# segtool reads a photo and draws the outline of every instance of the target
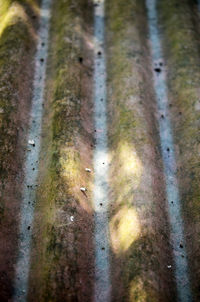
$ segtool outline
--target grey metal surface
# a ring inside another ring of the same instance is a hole
[[[45,82],[46,64],[48,49],[48,41],[49,27],[51,0],[42,0],[41,11],[40,27],[38,35],[38,45],[35,60],[35,72],[33,88],[32,106],[30,120],[30,126],[28,135],[26,159],[24,170],[24,175],[25,175],[20,215],[20,223],[19,248],[18,257],[16,265],[16,271],[13,301],[18,302],[27,301],[28,284],[30,264],[32,229],[34,213],[37,184],[38,170],[38,164],[40,148],[40,142],[42,118],[43,112],[44,92]]]
[[[169,104],[166,80],[166,69],[164,65],[164,61],[162,52],[160,32],[159,33],[157,10],[156,8],[157,2],[156,0],[146,0],[146,4],[148,16],[149,31],[153,64],[154,82],[157,103],[157,107],[159,115],[159,127],[161,147],[165,177],[167,198],[168,204],[168,209],[171,231],[171,239],[174,257],[175,269],[175,274],[177,287],[178,301],[181,302],[187,302],[192,301],[192,297],[188,272],[188,265],[185,245],[183,220],[182,219],[180,203],[179,190],[176,175],[176,164],[172,129],[169,114]]]
[[[106,97],[106,70],[104,42],[104,0],[94,1],[95,8],[94,11],[94,49],[95,53],[94,58],[95,69],[94,70],[94,117],[96,133],[96,143],[94,153],[94,171],[95,175],[94,184],[94,195],[93,193],[95,216],[95,302],[106,302],[110,301],[110,279],[109,256],[109,240],[108,217],[108,207],[109,203],[108,198],[108,158],[107,135],[107,117],[106,110],[107,112]]]

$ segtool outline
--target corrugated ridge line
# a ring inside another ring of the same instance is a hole
[[[107,114],[106,85],[106,70],[104,40],[105,40],[104,29],[104,0],[94,1],[94,52],[94,63],[95,67],[94,72],[94,118],[96,133],[96,141],[94,153],[94,170],[95,174],[94,185],[94,195],[93,193],[95,216],[95,302],[110,302],[110,277],[109,254],[109,239],[108,216],[108,207],[109,203],[108,198],[108,157],[107,134]]]
[[[172,130],[170,120],[168,106],[169,104],[168,99],[165,68],[162,51],[160,34],[158,26],[157,8],[156,10],[157,0],[146,0],[146,4],[148,16],[149,29],[154,77],[154,84],[156,96],[158,113],[159,113],[159,127],[161,147],[164,170],[166,186],[166,190],[168,205],[168,210],[171,232],[171,239],[173,251],[175,267],[175,273],[177,289],[178,299],[179,302],[192,302],[192,297],[188,272],[188,264],[185,246],[183,221],[182,219],[180,203],[179,190],[176,175],[177,170],[176,165]]]
[[[37,185],[38,171],[38,166],[40,147],[41,134],[43,110],[44,93],[45,85],[46,65],[48,50],[49,24],[50,18],[50,12],[52,0],[43,0],[41,6],[40,26],[38,34],[38,40],[37,51],[35,57],[35,72],[33,88],[32,106],[31,109],[30,124],[28,136],[26,159],[24,169],[24,173],[25,177],[24,181],[21,207],[20,212],[20,224],[19,228],[20,232],[19,239],[19,248],[18,257],[16,265],[16,270],[13,301],[18,302],[27,301],[28,286],[30,263],[32,229],[34,214],[35,202]]]

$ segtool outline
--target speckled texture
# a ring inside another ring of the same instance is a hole
[[[93,179],[93,173],[86,173],[85,168],[92,168],[92,155],[91,150],[93,143],[92,100],[91,96],[92,90],[92,36],[91,26],[93,7],[90,2],[86,1],[61,0],[63,1],[55,1],[52,9],[54,13],[51,24],[51,41],[48,65],[44,123],[39,182],[40,186],[38,191],[35,218],[35,227],[33,231],[33,240],[32,267],[30,275],[30,284],[29,301],[35,301],[35,295],[39,301],[91,301],[93,293],[93,239],[92,232],[93,226],[91,190],[91,186]],[[80,191],[80,187],[86,187],[88,192],[84,193]]]
[[[174,149],[174,143],[171,119],[169,108],[168,90],[166,76],[166,64],[163,56],[162,41],[158,19],[157,0],[146,0],[146,4],[149,28],[149,34],[150,46],[152,57],[152,69],[154,76],[154,86],[158,111],[158,117],[160,141],[163,165],[165,178],[166,190],[166,197],[168,205],[168,210],[170,225],[170,231],[171,245],[173,252],[175,268],[175,273],[177,293],[177,300],[183,302],[191,302],[192,298],[190,282],[189,280],[187,254],[185,244],[183,220],[180,203],[179,186],[177,180],[177,167]]]
[[[39,164],[39,187],[37,193],[35,218],[32,239],[32,252],[28,301],[50,302],[76,301],[89,302],[94,300],[95,265],[94,238],[94,211],[92,203],[92,194],[94,175],[92,164],[95,142],[94,115],[92,95],[93,63],[93,3],[89,0],[54,0],[47,74],[42,138],[42,148]],[[110,198],[109,219],[111,260],[111,301],[162,302],[176,301],[174,272],[165,197],[165,189],[158,128],[156,120],[160,117],[156,109],[148,35],[147,18],[144,0],[106,0],[106,43],[108,110],[108,142]],[[37,38],[38,19],[40,12],[39,1],[28,0],[18,1],[0,0],[0,171],[1,187],[0,222],[0,301],[9,301],[13,288],[13,267],[16,257],[19,221],[18,217],[21,195],[21,185],[24,176],[22,170],[31,101],[31,84],[33,77],[33,68],[32,60]],[[200,150],[199,129],[200,107],[199,37],[200,31],[200,16],[197,12],[197,0],[163,0],[158,2],[158,9],[167,73],[167,81],[170,101],[169,108],[174,136],[176,161],[178,165],[178,178],[185,229],[188,257],[195,302],[200,300],[199,287],[200,274],[199,267],[200,256],[199,161]],[[80,187],[87,187],[86,193],[80,192]],[[84,168],[91,168],[91,173],[86,172]]]
[[[111,161],[110,174],[111,187],[110,192],[111,203],[110,210],[110,224],[112,259],[111,263],[112,291],[113,301],[175,301],[175,294],[173,274],[173,262],[169,248],[168,220],[165,210],[165,193],[157,127],[155,115],[156,109],[153,91],[150,55],[147,43],[147,26],[145,16],[145,7],[143,1],[126,1],[126,6],[120,1],[109,0],[106,5],[107,11],[107,55],[108,76],[109,144]],[[172,269],[167,269],[168,265],[172,265]]]
[[[200,249],[199,241],[200,235],[200,195],[199,184],[200,166],[199,161],[200,149],[199,132],[200,104],[200,94],[199,85],[200,81],[199,62],[199,21],[197,15],[197,7],[194,1],[178,1],[175,0],[171,1],[162,1],[159,5],[160,19],[163,35],[163,42],[168,69],[168,81],[171,104],[170,108],[176,147],[176,155],[178,166],[178,178],[181,194],[181,201],[186,233],[187,248],[188,254],[195,301],[199,301],[200,297],[199,290],[200,270],[199,272]]]
[[[29,128],[27,138],[26,153],[24,167],[24,178],[21,197],[19,228],[19,238],[17,258],[15,269],[15,276],[13,302],[26,302],[27,298],[30,263],[30,259],[32,243],[32,234],[37,187],[39,154],[41,145],[41,133],[43,112],[44,96],[46,73],[46,65],[48,53],[49,22],[51,17],[51,10],[52,0],[42,0],[37,44],[37,49],[34,60],[35,62],[35,71],[33,84],[32,101],[29,122]]]
[[[28,115],[30,107],[31,87],[31,82],[33,70],[32,60],[35,47],[37,22],[39,12],[38,1],[11,1],[1,0],[0,3],[0,243],[0,276],[1,282],[0,301],[8,301],[12,293],[13,266],[15,262],[15,258],[17,247],[18,212],[20,201],[20,190],[23,177],[22,168],[22,161],[24,154],[24,143],[26,135],[28,122]]]

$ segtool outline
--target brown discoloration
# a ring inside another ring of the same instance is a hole
[[[0,284],[1,282],[0,297],[0,301],[9,301],[12,294],[12,287],[14,275],[14,266],[16,258],[18,240],[17,234],[19,219],[18,219],[20,204],[21,187],[23,179],[23,174],[22,170],[23,160],[25,154],[26,136],[28,125],[28,118],[31,102],[31,85],[34,67],[33,62],[33,58],[36,41],[37,20],[31,21],[31,14],[35,9],[37,1],[19,3],[19,1],[15,1],[14,5],[19,8],[19,16],[17,13],[10,18],[8,23],[5,23],[4,19],[9,13],[12,8],[12,1],[9,2],[7,7],[4,6],[3,17],[1,14],[0,29],[4,21],[3,29],[0,36],[0,105],[1,109],[0,118],[0,188],[0,251]]]
[[[45,110],[39,181],[41,186],[38,191],[33,237],[32,265],[30,275],[29,301],[35,301],[35,296],[40,301],[92,301],[94,276],[93,264],[94,260],[93,229],[92,188],[93,174],[85,171],[87,167],[92,168],[92,158],[93,132],[94,134],[92,115],[93,108],[92,103],[92,60],[93,56],[92,41],[92,19],[93,7],[90,1],[83,0],[77,1],[70,0],[66,1],[55,1],[52,9],[53,15],[51,23],[51,41],[48,64]],[[87,187],[86,193],[80,191],[80,187]]]
[[[156,110],[152,79],[151,64],[147,42],[147,30],[144,1],[127,1],[125,6],[121,1],[111,0],[107,3],[107,45],[108,55],[107,59],[108,79],[109,143],[111,155],[110,181],[111,185],[110,197],[111,201],[110,214],[111,256],[112,301],[174,301],[176,296],[173,272],[173,263],[169,241],[169,234],[162,164],[159,147],[159,140],[155,114]],[[168,264],[172,265],[172,269],[167,268]]]

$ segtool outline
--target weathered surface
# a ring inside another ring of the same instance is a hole
[[[127,1],[125,6],[121,1],[111,0],[107,2],[107,45],[108,49],[107,68],[108,72],[109,132],[109,142],[111,161],[110,178],[111,188],[110,227],[112,258],[111,270],[112,280],[113,301],[172,301],[175,297],[173,273],[173,261],[170,254],[168,223],[165,210],[165,193],[157,127],[155,120],[156,111],[154,97],[152,90],[152,79],[151,66],[147,44],[147,30],[144,3],[140,1]],[[167,265],[172,265],[172,269],[168,269]]]
[[[85,168],[91,168],[92,160],[92,154],[91,150],[93,143],[92,102],[91,96],[92,80],[92,47],[91,32],[92,12],[93,7],[89,1],[55,1],[52,9],[54,13],[51,26],[51,41],[48,65],[44,124],[39,183],[40,187],[38,191],[35,218],[35,225],[33,237],[33,259],[30,277],[30,286],[29,301],[35,301],[35,295],[39,301],[91,301],[93,293],[93,238],[92,234],[93,224],[91,197],[91,185],[93,178],[92,173],[86,173]],[[80,187],[87,187],[87,193],[80,192]]]
[[[17,245],[18,212],[20,204],[20,193],[21,183],[23,179],[22,165],[22,161],[24,153],[24,145],[28,122],[28,114],[30,106],[31,90],[31,81],[33,70],[32,59],[35,46],[38,11],[38,1],[9,1],[1,0],[0,3],[0,243],[0,278],[1,282],[0,301],[8,301],[12,295],[13,267],[15,260]]]
[[[53,2],[42,136],[42,147],[39,164],[39,186],[37,194],[33,234],[28,301],[78,301],[95,301],[95,254],[93,190],[94,175],[92,164],[96,141],[93,117],[93,66],[94,62],[93,25],[94,4],[92,0],[54,0]],[[152,62],[148,38],[147,14],[144,0],[105,0],[106,21],[105,25],[106,41],[105,46],[107,70],[107,103],[109,174],[109,207],[111,297],[111,301],[165,302],[177,300],[176,296],[172,248],[170,244],[170,229],[167,214],[163,166],[160,147],[157,110],[153,88]],[[18,240],[19,214],[23,176],[23,166],[31,100],[31,85],[33,78],[33,58],[37,37],[38,18],[40,14],[39,1],[29,0],[18,1],[0,0],[0,205],[0,301],[11,301]],[[199,269],[200,255],[199,163],[200,147],[199,133],[200,103],[199,41],[200,25],[200,17],[197,12],[197,1],[162,0],[158,1],[158,12],[162,41],[166,63],[170,119],[172,124],[178,170],[177,174],[181,198],[181,206],[184,223],[191,280],[195,302],[200,300],[199,287],[200,273]],[[81,192],[80,187],[87,187],[87,192]],[[92,172],[88,173],[84,168],[90,168]]]
[[[199,181],[200,169],[199,160],[200,144],[199,140],[200,102],[200,94],[199,85],[200,81],[199,62],[199,38],[197,12],[197,8],[194,1],[174,1],[162,1],[159,5],[160,18],[163,34],[163,42],[167,62],[170,104],[170,109],[176,147],[176,158],[178,166],[178,173],[177,173],[181,194],[182,211],[185,223],[185,229],[189,262],[195,301],[199,301],[200,297],[199,290],[199,285],[200,273],[199,269],[200,249],[199,239],[200,237],[200,198]]]

